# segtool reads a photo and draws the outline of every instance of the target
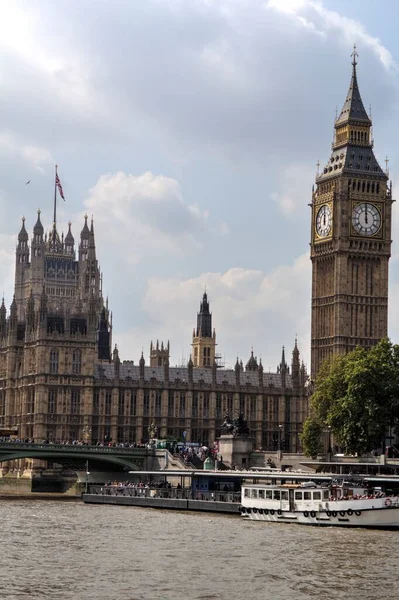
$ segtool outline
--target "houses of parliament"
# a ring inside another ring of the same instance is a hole
[[[244,414],[257,449],[275,450],[280,441],[287,452],[300,452],[300,435],[308,410],[308,382],[316,376],[322,361],[336,353],[346,352],[358,345],[368,347],[387,335],[388,268],[390,250],[392,193],[388,178],[374,157],[371,119],[364,109],[357,82],[356,56],[354,52],[350,86],[342,111],[336,120],[332,154],[325,169],[317,175],[311,202],[312,317],[311,324],[311,377],[301,362],[296,340],[288,361],[283,348],[280,363],[274,373],[266,371],[252,352],[245,364],[238,357],[234,369],[219,368],[216,352],[216,335],[207,293],[203,295],[191,340],[191,356],[186,366],[170,367],[169,343],[151,342],[148,359],[142,354],[138,361],[120,360],[117,346],[112,344],[112,324],[108,303],[103,299],[102,278],[98,265],[93,221],[89,224],[86,216],[78,241],[73,238],[71,223],[65,237],[59,233],[55,221],[51,231],[45,234],[39,211],[30,237],[23,219],[16,249],[14,298],[8,311],[3,300],[0,310],[0,427],[17,428],[21,438],[55,441],[76,440],[140,443],[148,438],[150,425],[155,424],[160,438],[170,437],[210,445],[220,434],[224,415]]]

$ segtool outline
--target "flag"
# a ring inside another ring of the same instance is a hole
[[[57,186],[60,195],[63,200],[65,201],[65,199],[62,186],[59,178],[57,173],[56,172],[55,180],[56,188]]]

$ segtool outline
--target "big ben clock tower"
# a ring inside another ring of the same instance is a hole
[[[351,83],[343,108],[335,123],[335,134],[330,158],[322,173],[318,174],[312,198],[312,222],[311,245],[312,275],[311,370],[312,378],[316,376],[323,361],[334,354],[346,353],[358,346],[371,347],[387,334],[388,286],[388,264],[391,252],[391,223],[392,187],[388,180],[388,175],[382,170],[373,153],[372,122],[364,108],[358,87],[356,68],[358,56],[355,49],[353,54]]]

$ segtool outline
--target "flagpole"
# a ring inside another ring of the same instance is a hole
[[[57,165],[55,165],[55,171],[54,190],[54,219],[53,217],[54,229],[56,225],[56,207],[57,189],[56,181],[57,171]]]
[[[53,225],[53,243],[55,243],[56,239],[56,209],[57,189],[56,181],[57,175],[57,165],[55,165],[55,170],[54,189],[54,206]]]

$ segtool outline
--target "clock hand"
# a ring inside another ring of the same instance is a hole
[[[368,224],[368,219],[367,206],[367,202],[365,205],[365,223]]]

